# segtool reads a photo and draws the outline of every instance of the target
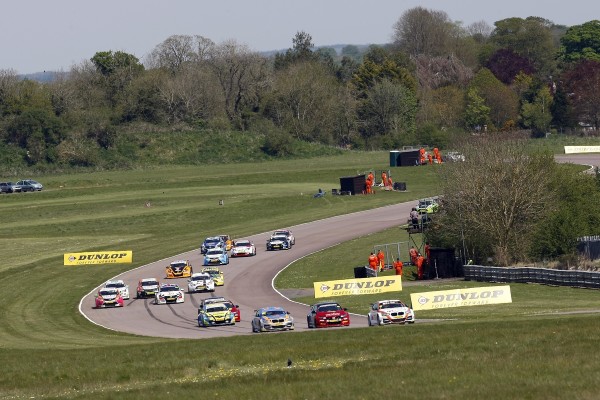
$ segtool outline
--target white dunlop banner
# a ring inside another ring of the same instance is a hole
[[[414,310],[428,310],[445,308],[471,306],[506,303],[512,303],[510,286],[495,286],[475,288],[417,293],[411,294],[411,301]]]

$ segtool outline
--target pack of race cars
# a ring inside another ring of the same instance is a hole
[[[140,278],[136,290],[136,299],[153,299],[154,305],[171,304],[180,304],[185,302],[185,290],[170,279],[187,278],[187,293],[214,293],[217,286],[223,286],[225,282],[220,266],[229,264],[230,258],[251,257],[256,255],[256,246],[248,239],[231,240],[228,235],[219,235],[206,238],[199,251],[204,255],[203,266],[199,272],[195,272],[189,260],[174,260],[165,267],[165,277],[169,282],[161,282],[153,277]],[[223,325],[234,325],[242,320],[239,306],[229,299],[214,296],[200,300],[196,321],[199,327],[207,327]],[[415,323],[414,310],[400,300],[381,300],[372,304],[367,315],[368,326]],[[344,327],[350,325],[350,315],[346,309],[336,302],[324,301],[312,305],[306,317],[308,328]],[[283,307],[268,306],[255,310],[250,323],[252,332],[290,331],[295,329],[294,318]],[[109,280],[99,290],[95,298],[94,308],[116,308],[125,306],[125,301],[130,299],[129,286],[122,280]],[[295,238],[290,230],[283,229],[272,232],[265,246],[267,251],[290,250],[295,243]]]

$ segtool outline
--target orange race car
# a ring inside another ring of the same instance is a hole
[[[189,261],[185,260],[178,260],[170,263],[166,268],[166,278],[176,278],[191,277],[193,270],[191,265]]]

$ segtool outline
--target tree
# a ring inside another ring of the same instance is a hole
[[[579,121],[588,123],[593,126],[596,130],[600,128],[600,89],[600,62],[584,59],[575,65],[562,76],[562,80],[567,87],[569,95],[568,97],[575,110]]]
[[[416,7],[406,11],[393,26],[394,31],[393,36],[394,45],[412,57],[423,54],[431,56],[445,56],[450,54],[449,47],[449,43],[455,27],[445,12],[426,9],[422,7]]]
[[[274,60],[274,66],[275,70],[280,70],[286,68],[292,64],[299,62],[313,61],[319,58],[313,53],[314,43],[313,45],[311,35],[303,31],[298,31],[292,40],[293,44],[293,47],[289,49],[284,53],[276,53]]]
[[[505,84],[511,84],[520,72],[528,75],[533,75],[535,72],[535,68],[529,59],[516,53],[510,49],[499,49],[488,59],[485,65],[499,80]]]
[[[553,192],[550,185],[555,164],[551,154],[527,154],[522,143],[517,141],[509,142],[485,138],[472,141],[462,149],[465,158],[465,162],[447,164],[442,171],[443,214],[439,219],[437,228],[452,238],[457,245],[461,246],[464,238],[465,248],[476,248],[482,253],[478,254],[481,259],[493,254],[496,263],[501,266],[507,266],[514,262],[525,260],[532,236],[533,226],[544,218],[552,209]]]
[[[106,51],[102,52],[97,52],[91,59],[91,61],[102,78],[103,85],[107,94],[107,98],[110,102],[112,106],[116,106],[122,99],[121,95],[123,94],[127,86],[138,76],[144,71],[144,67],[140,62],[138,58],[133,55],[119,51],[113,53],[112,51]]]
[[[516,123],[519,117],[519,98],[512,90],[501,82],[486,68],[482,68],[475,76],[470,85],[470,87],[476,88],[478,95],[482,97],[490,110],[489,114],[491,121],[497,129],[511,129]]]
[[[215,45],[213,41],[200,35],[172,35],[160,44],[156,46],[148,56],[146,62],[150,68],[165,68],[173,73],[181,69],[186,63],[199,62],[205,61]]]
[[[487,126],[489,119],[490,107],[485,105],[485,101],[478,93],[477,88],[471,87],[467,92],[466,105],[464,119],[465,125],[467,129],[471,129],[474,131],[481,131],[486,124]]]
[[[532,103],[525,101],[522,106],[521,114],[523,118],[523,125],[528,128],[532,129],[534,135],[538,136],[542,136],[549,131],[551,121],[552,121],[551,107],[552,101],[552,96],[549,88],[544,86],[538,92],[533,102]]]
[[[593,20],[580,25],[572,26],[566,31],[565,35],[561,37],[560,58],[567,62],[575,62],[584,59],[600,61],[600,20]]]

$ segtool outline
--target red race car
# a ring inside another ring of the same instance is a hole
[[[95,299],[95,308],[122,307],[124,306],[124,301],[118,289],[116,288],[107,288],[105,287],[100,289]]]
[[[307,316],[307,320],[308,328],[320,328],[325,327],[346,326],[350,326],[350,317],[346,308],[342,308],[338,303],[332,302],[323,302],[312,305],[310,311]]]

